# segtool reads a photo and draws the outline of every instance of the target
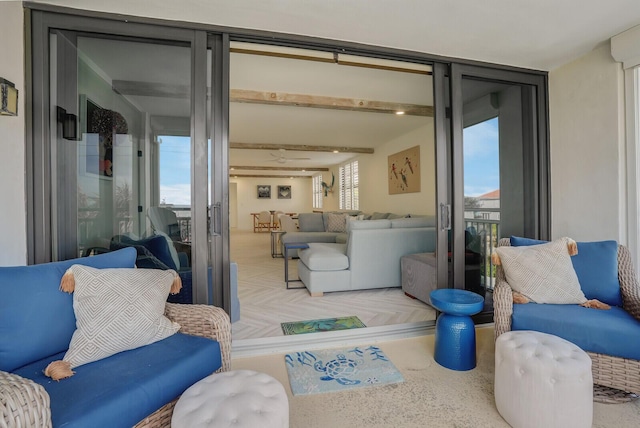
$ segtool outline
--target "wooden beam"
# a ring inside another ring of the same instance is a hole
[[[280,92],[258,91],[239,89],[231,89],[230,100],[232,102],[277,105],[318,108],[342,110],[394,114],[401,111],[406,115],[433,117],[433,107],[431,106],[370,100],[351,98],[344,98],[315,95],[297,94]]]
[[[236,174],[230,173],[229,176],[233,178],[279,178],[286,179],[291,177],[298,178],[312,178],[308,175],[294,175],[296,174],[291,175],[259,174]]]
[[[321,168],[299,167],[287,167],[265,166],[230,166],[230,169],[241,170],[253,170],[258,171],[262,170],[285,171],[303,171],[320,172],[329,171],[329,168]]]
[[[248,143],[230,142],[230,149],[268,150],[275,151],[281,149],[292,151],[328,152],[350,153],[369,154],[374,154],[374,148],[360,147],[327,146],[297,145],[267,144],[257,143]]]

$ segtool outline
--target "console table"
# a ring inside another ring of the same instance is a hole
[[[304,287],[290,287],[289,284],[291,282],[303,282],[299,278],[296,280],[290,280],[289,277],[288,261],[289,259],[289,250],[293,250],[304,249],[309,248],[309,245],[305,243],[284,243],[284,273],[285,279],[286,289],[295,289],[306,288]]]

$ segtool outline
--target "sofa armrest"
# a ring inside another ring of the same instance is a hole
[[[623,309],[637,319],[640,320],[640,287],[635,269],[628,248],[622,245],[618,245],[618,276],[620,284],[623,304]]]
[[[496,268],[496,281],[494,287],[494,292],[493,296],[494,304],[494,330],[495,340],[501,334],[511,330],[511,319],[513,311],[513,295],[512,290],[506,279],[503,267],[498,265]],[[510,240],[507,238],[503,238],[498,241],[498,246],[510,246]]]
[[[42,386],[30,380],[8,372],[0,371],[0,426],[44,427],[48,428],[52,426],[49,395]]]
[[[231,355],[231,326],[229,318],[227,314],[223,309],[214,306],[194,304],[181,304],[167,303],[165,307],[165,315],[170,319],[180,324],[182,333],[214,339],[218,341],[220,345],[222,357],[222,366],[220,371],[227,371],[230,369]]]

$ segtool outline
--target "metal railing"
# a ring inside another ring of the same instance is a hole
[[[480,269],[480,278],[481,284],[485,289],[490,290],[494,289],[495,277],[495,267],[491,261],[491,257],[495,250],[500,236],[500,209],[488,209],[478,209],[468,210],[464,213],[467,214],[472,210],[475,218],[465,218],[465,229],[471,233],[472,239],[471,245],[481,254]]]

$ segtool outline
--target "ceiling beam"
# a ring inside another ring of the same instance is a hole
[[[294,145],[251,143],[230,142],[230,149],[268,150],[275,151],[281,149],[292,151],[328,152],[350,153],[369,154],[374,154],[374,148],[360,147],[325,146],[299,145]]]
[[[291,175],[259,174],[236,174],[230,173],[229,175],[234,178],[279,178],[286,179],[291,177],[296,178],[311,178],[311,176],[307,175],[294,175],[296,174]]]
[[[425,105],[412,104],[349,98],[330,97],[326,96],[301,94],[296,94],[281,92],[258,91],[239,89],[231,89],[230,102],[278,105],[356,111],[392,114],[402,111],[406,115],[433,117],[433,107]]]
[[[392,114],[402,111],[406,115],[433,117],[433,106],[351,98],[346,98],[279,92],[244,90],[246,89],[231,89],[230,102],[304,107]],[[161,83],[119,80],[112,80],[112,89],[122,95],[126,95],[184,99],[189,97],[190,89],[187,85],[165,84]]]
[[[230,169],[239,170],[251,170],[258,171],[263,170],[286,171],[303,171],[320,172],[329,171],[329,168],[323,168],[301,167],[288,167],[266,166],[230,166]]]

